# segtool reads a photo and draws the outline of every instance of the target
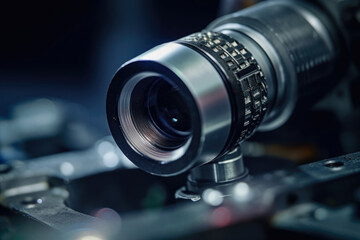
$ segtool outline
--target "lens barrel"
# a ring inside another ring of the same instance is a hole
[[[167,176],[179,174],[191,168],[208,162],[227,153],[244,140],[253,134],[256,129],[271,130],[281,126],[290,116],[297,104],[304,102],[313,102],[322,95],[335,84],[341,71],[341,64],[337,64],[341,49],[334,47],[340,45],[338,38],[327,17],[314,7],[300,2],[271,1],[221,18],[215,21],[204,31],[157,47],[124,64],[115,75],[109,88],[107,100],[107,110],[109,126],[116,142],[127,157],[143,170],[158,175]]]

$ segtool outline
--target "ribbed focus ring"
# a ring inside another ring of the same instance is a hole
[[[245,139],[253,133],[255,129],[261,122],[264,116],[268,106],[267,89],[266,81],[263,73],[259,65],[250,52],[241,44],[234,39],[224,34],[213,32],[203,32],[190,35],[177,41],[191,47],[207,57],[218,70],[223,77],[229,93],[232,102],[233,118],[231,133],[227,147],[231,147]]]

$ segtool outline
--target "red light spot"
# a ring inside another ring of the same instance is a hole
[[[211,215],[211,222],[214,226],[219,227],[223,227],[229,225],[232,221],[232,215],[230,211],[227,207],[222,206],[215,209],[213,211]]]
[[[99,209],[94,215],[94,216],[110,222],[120,222],[121,220],[121,219],[117,212],[112,209],[108,208],[101,208],[103,209]]]

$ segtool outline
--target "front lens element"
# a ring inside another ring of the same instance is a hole
[[[130,100],[130,109],[132,120],[139,133],[145,139],[155,148],[166,151],[174,150],[184,145],[191,135],[191,127],[189,111],[185,101],[185,98],[177,86],[171,83],[162,76],[149,76],[138,82],[134,88]]]
[[[152,159],[167,162],[175,160],[182,156],[190,143],[192,135],[192,130],[190,112],[186,98],[178,86],[169,79],[161,75],[150,72],[145,72],[133,76],[125,85],[119,100],[119,116],[123,132],[128,142],[138,153],[143,154]]]
[[[151,119],[156,127],[165,134],[166,134],[172,137],[184,137],[188,136],[191,132],[191,124],[189,112],[186,106],[186,103],[181,93],[179,88],[170,84],[162,78],[156,79],[148,91],[147,102],[147,108]]]

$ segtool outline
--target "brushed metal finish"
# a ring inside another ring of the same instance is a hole
[[[119,106],[119,117],[121,126],[130,146],[141,155],[142,154],[149,158],[165,163],[171,161],[175,161],[184,155],[184,151],[193,151],[198,152],[196,159],[194,159],[194,164],[202,164],[212,160],[217,156],[224,146],[229,134],[231,122],[231,108],[228,94],[223,81],[221,77],[214,67],[201,55],[188,47],[175,43],[168,43],[154,48],[125,64],[126,65],[133,62],[140,61],[153,61],[161,64],[169,69],[181,79],[191,93],[196,103],[200,116],[201,136],[197,139],[191,137],[185,145],[178,149],[171,151],[165,151],[157,148],[151,144],[151,139],[144,138],[143,134],[139,133],[132,123],[133,119],[129,115],[129,108],[131,91],[137,83],[149,76],[156,76],[157,72],[142,72],[134,76],[128,80],[120,95],[118,106]],[[191,141],[199,141],[200,145],[199,149],[188,149]]]

